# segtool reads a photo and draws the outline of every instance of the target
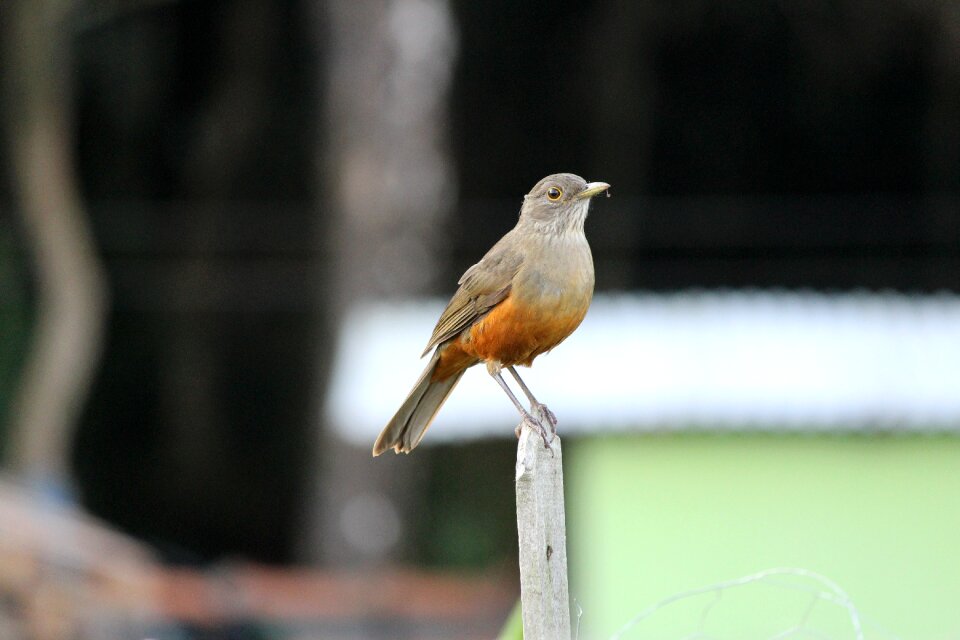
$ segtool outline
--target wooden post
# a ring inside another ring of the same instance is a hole
[[[524,640],[566,640],[571,638],[567,569],[562,461],[560,437],[555,437],[549,449],[545,447],[539,434],[529,429],[523,429],[518,445],[516,475],[516,489],[522,612]]]

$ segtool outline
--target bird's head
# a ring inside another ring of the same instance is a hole
[[[527,221],[538,229],[560,233],[571,231],[582,231],[588,211],[591,198],[609,189],[610,185],[604,182],[588,182],[579,176],[568,173],[561,173],[548,176],[539,181],[524,198],[520,215],[521,221]]]

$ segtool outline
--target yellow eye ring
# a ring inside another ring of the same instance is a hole
[[[563,193],[562,189],[558,187],[554,186],[549,188],[546,193],[547,197],[550,201],[556,202],[562,197]]]

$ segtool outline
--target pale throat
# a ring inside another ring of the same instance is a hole
[[[590,201],[586,199],[574,203],[570,210],[561,215],[554,215],[547,219],[541,219],[529,214],[522,217],[521,222],[526,224],[536,232],[548,236],[562,237],[579,236],[584,236],[584,225],[587,217]]]

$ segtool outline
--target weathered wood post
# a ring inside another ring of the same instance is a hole
[[[549,449],[545,447],[539,434],[529,429],[523,429],[518,445],[516,475],[516,489],[522,612],[524,640],[566,640],[571,638],[566,551],[565,520],[561,445],[560,437],[555,437]]]

